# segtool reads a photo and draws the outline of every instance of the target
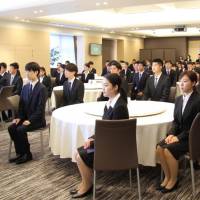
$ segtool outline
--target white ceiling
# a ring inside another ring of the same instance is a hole
[[[14,1],[8,0],[0,0],[0,17],[3,19],[21,21],[27,23],[39,23],[87,30],[117,33],[128,35],[133,35],[157,37],[166,36],[183,36],[200,35],[200,0],[193,0],[191,1],[185,0],[140,0],[82,0],[18,0]],[[187,28],[187,32],[175,32],[173,30],[176,25],[186,25]]]

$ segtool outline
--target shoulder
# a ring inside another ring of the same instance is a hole
[[[121,107],[127,107],[127,102],[121,97],[119,97],[119,98],[115,104],[114,108]]]

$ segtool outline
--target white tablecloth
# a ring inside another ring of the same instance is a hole
[[[105,102],[90,102],[92,103],[79,104],[63,107],[56,110],[52,113],[50,135],[50,143],[49,143],[51,150],[54,155],[58,155],[62,158],[72,158],[72,161],[74,161],[74,154],[77,148],[83,145],[87,138],[94,134],[95,122],[96,119],[101,119],[101,117],[88,114],[87,113],[88,110],[92,110],[98,107],[98,109],[103,110]],[[156,158],[155,153],[156,145],[160,140],[164,138],[171,125],[173,118],[173,114],[174,104],[161,102],[157,102],[157,106],[161,105],[165,107],[165,111],[160,114],[155,115],[146,117],[137,117],[137,141],[138,155],[139,163],[148,166],[156,166]],[[149,107],[155,106],[155,102],[147,101],[141,102],[144,111],[144,107],[148,110]],[[130,109],[134,109],[134,105],[137,101],[130,101],[129,111],[130,113],[134,113]]]
[[[95,102],[101,93],[102,91],[102,83],[98,84],[99,83],[94,84],[86,83],[84,85],[85,90],[84,93],[84,100],[82,101],[87,102]],[[57,90],[63,90],[63,86],[58,86],[54,87],[52,92],[51,99],[51,107],[54,108],[55,108],[55,98],[54,91]]]

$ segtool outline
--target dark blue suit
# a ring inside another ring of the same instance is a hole
[[[30,90],[30,84],[25,85],[22,90],[20,97],[18,115],[18,119],[19,117],[20,121],[18,125],[14,124],[8,127],[8,129],[10,136],[14,143],[15,147],[16,153],[22,155],[30,153],[30,147],[27,136],[27,132],[35,130],[39,128],[44,127],[46,126],[45,115],[46,92],[45,86],[40,83],[38,81],[34,87],[32,93]],[[30,125],[23,125],[23,122],[26,120],[30,121]]]

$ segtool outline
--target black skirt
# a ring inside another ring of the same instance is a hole
[[[82,147],[78,148],[78,152],[83,161],[89,168],[93,169],[94,153],[94,148],[84,149],[83,145]]]
[[[174,143],[168,144],[165,143],[165,139],[163,140],[156,145],[158,145],[163,148],[167,148],[176,160],[179,160],[180,156],[181,156],[188,152],[189,151],[189,147],[188,140],[184,141],[179,141]]]

